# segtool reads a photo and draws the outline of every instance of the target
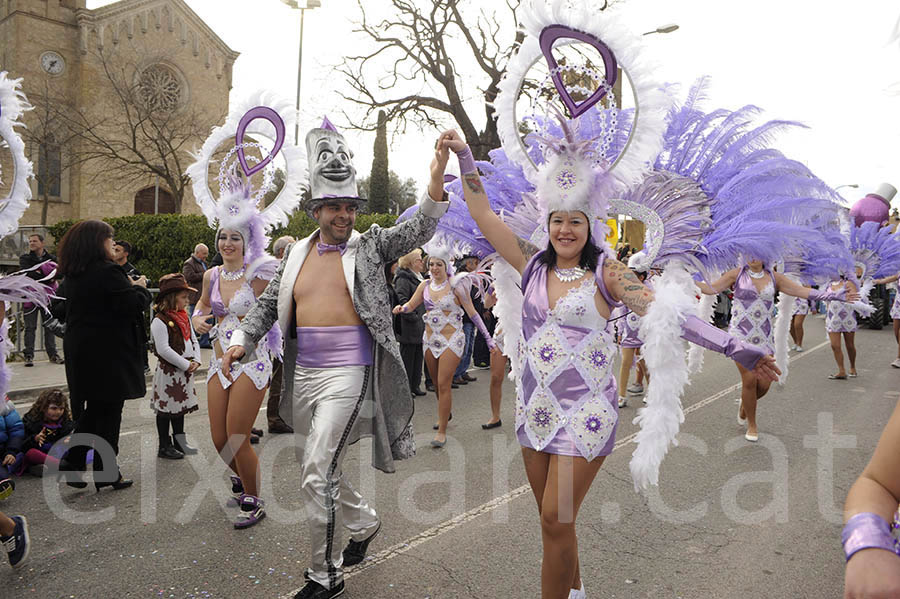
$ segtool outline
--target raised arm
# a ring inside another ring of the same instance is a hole
[[[893,550],[893,543],[889,525],[900,500],[900,407],[898,403],[883,432],[871,460],[849,491],[844,508],[845,525],[843,536],[845,554],[849,554],[845,574],[845,598],[894,597],[900,596],[900,559]]]
[[[896,274],[891,276],[880,279],[874,280],[874,284],[878,285],[879,284],[887,284],[896,281],[900,278],[900,274]]]
[[[485,238],[497,250],[501,257],[520,273],[524,270],[528,260],[535,252],[534,246],[518,238],[491,208],[489,200],[479,176],[471,151],[456,131],[451,130],[442,134],[439,143],[454,152],[459,160],[465,200],[469,211]]]
[[[405,314],[414,311],[423,301],[425,285],[429,284],[427,280],[421,282],[417,287],[410,299],[402,305],[396,306],[392,309],[393,314]]]
[[[801,299],[811,299],[815,301],[835,301],[854,302],[860,298],[854,283],[848,281],[846,286],[840,290],[836,291],[829,289],[813,289],[802,285],[779,273],[775,273],[776,284],[779,291]]]
[[[702,280],[695,283],[704,295],[715,295],[731,287],[735,284],[737,277],[739,273],[739,269],[732,269],[723,274],[720,278],[710,284]]]

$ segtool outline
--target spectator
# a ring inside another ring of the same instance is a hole
[[[96,487],[111,486],[117,490],[130,487],[134,481],[122,478],[116,459],[124,400],[144,397],[146,390],[146,382],[143,372],[144,335],[143,316],[149,306],[151,297],[146,288],[146,278],[129,279],[123,268],[115,263],[113,229],[103,221],[87,220],[75,224],[65,235],[59,243],[59,272],[65,278],[61,286],[64,297],[66,332],[63,344],[69,359],[66,363],[67,380],[73,403],[85,406],[76,426],[76,433],[93,435],[105,442],[94,453],[94,478]],[[82,471],[86,469],[88,446],[78,445],[69,450],[60,469]],[[67,483],[81,489],[87,484],[72,472]],[[104,457],[111,457],[105,445],[112,446],[113,462],[104,464]]]
[[[426,394],[420,387],[422,378],[424,359],[423,347],[424,321],[425,308],[424,304],[419,306],[412,312],[400,314],[395,317],[400,323],[400,330],[397,337],[400,347],[400,352],[407,374],[410,388],[413,396],[422,396]],[[395,305],[408,303],[422,280],[420,272],[424,271],[423,250],[417,249],[399,258],[394,280],[394,287],[397,297]]]
[[[23,418],[25,437],[22,447],[21,464],[15,473],[19,475],[30,467],[39,467],[43,473],[43,464],[58,465],[57,452],[51,457],[51,450],[56,443],[71,434],[75,427],[65,393],[58,389],[50,389],[42,392],[37,400]]]
[[[475,325],[464,310],[463,312],[463,328],[465,336],[465,349],[454,375],[452,382],[458,385],[465,385],[478,379],[469,375],[467,371],[471,363],[474,349],[474,345],[476,334]],[[478,258],[471,255],[462,257],[459,272],[474,272],[478,264]],[[482,301],[476,297],[475,290],[471,288],[470,293],[471,299],[476,311],[479,315],[485,310]]]
[[[200,243],[195,246],[193,254],[184,262],[183,266],[182,273],[188,285],[193,288],[198,290],[202,288],[203,273],[208,269],[205,261],[209,253],[208,247],[204,244]],[[195,291],[190,294],[188,310],[187,311],[189,315],[193,315],[194,308],[200,296],[200,291]],[[211,346],[208,333],[199,336],[198,340],[201,348],[206,348],[210,350]]]
[[[283,381],[283,362],[273,357],[273,373],[270,385],[266,411],[268,424],[268,432],[274,434],[290,434],[294,432],[292,427],[282,420],[279,411]],[[275,240],[272,250],[275,257],[282,260],[287,248],[297,240],[291,236],[282,236]]]
[[[196,454],[197,450],[186,443],[184,432],[184,416],[199,409],[193,374],[200,366],[200,347],[186,310],[189,300],[189,294],[195,290],[188,286],[183,274],[173,273],[161,277],[156,302],[157,312],[151,323],[151,332],[158,361],[153,383],[151,407],[155,413],[159,442],[158,457],[166,459],[181,459],[186,455]],[[170,424],[172,435],[168,436]]]
[[[124,268],[126,275],[133,279],[135,279],[141,276],[140,272],[129,261],[130,254],[132,251],[132,247],[129,242],[122,240],[116,240],[114,243],[114,251],[115,255],[114,262]]]
[[[24,349],[25,367],[33,367],[35,336],[39,314],[42,319],[42,326],[44,333],[44,343],[50,362],[57,364],[64,364],[63,360],[58,353],[54,334],[47,326],[48,315],[42,313],[41,309],[34,304],[28,302],[23,304],[25,326]],[[58,258],[44,250],[44,236],[35,233],[29,236],[29,252],[20,256],[19,263],[21,269],[29,269],[46,262],[54,266]],[[46,277],[50,272],[45,269],[37,269],[28,272],[27,276],[35,280],[40,280]]]
[[[0,500],[5,500],[13,493],[15,486],[12,477],[13,468],[25,438],[25,431],[23,423],[13,404],[9,399],[0,399]]]

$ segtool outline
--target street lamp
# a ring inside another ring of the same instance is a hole
[[[298,66],[297,83],[296,106],[295,129],[295,144],[299,145],[299,117],[300,101],[303,39],[304,21],[305,10],[321,7],[321,0],[306,0],[302,7],[296,0],[281,0],[281,2],[294,9],[300,10],[300,26],[299,45]]]
[[[661,34],[670,33],[675,31],[679,29],[679,25],[675,24],[667,24],[659,27],[654,30],[645,33],[642,35]]]

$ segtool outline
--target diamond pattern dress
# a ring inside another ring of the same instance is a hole
[[[427,283],[424,292],[424,303],[427,311],[424,317],[426,327],[423,337],[424,351],[430,351],[434,357],[438,358],[448,349],[461,358],[465,348],[465,336],[463,328],[463,309],[457,302],[452,288],[435,302],[431,299],[430,283]],[[448,339],[442,332],[447,325],[455,329]]]
[[[765,348],[769,354],[774,354],[775,350],[773,337],[774,325],[774,300],[776,291],[774,274],[767,272],[769,280],[762,292],[758,292],[749,274],[749,269],[745,266],[738,275],[734,288],[734,296],[732,308],[732,314],[728,333],[742,341]]]
[[[855,312],[848,303],[839,301],[828,301],[825,322],[827,332],[842,333],[847,333],[856,332],[858,328]],[[836,288],[833,282],[830,287],[836,290],[840,289],[843,285],[842,281]]]
[[[893,319],[900,319],[900,285],[898,285],[898,290],[895,296],[890,312],[890,317]]]
[[[613,336],[607,329],[607,320],[597,312],[594,298],[601,280],[589,275],[559,299],[553,310],[549,308],[546,265],[534,264],[524,292],[522,333],[518,345],[521,373],[517,382],[516,425],[518,440],[522,446],[557,455],[580,456],[588,460],[611,453],[614,444],[618,415],[615,378],[612,373],[612,362],[616,351]],[[605,288],[599,291],[608,298]]]

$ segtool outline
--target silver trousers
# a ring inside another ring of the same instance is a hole
[[[306,574],[308,578],[330,589],[342,581],[343,544],[340,537],[340,528],[346,528],[354,541],[362,541],[374,533],[380,523],[377,514],[343,476],[341,464],[367,394],[371,393],[371,366],[352,366],[322,369],[297,366],[294,374],[293,405],[294,433],[306,437],[301,464],[302,495],[305,504],[312,549],[312,563]]]

